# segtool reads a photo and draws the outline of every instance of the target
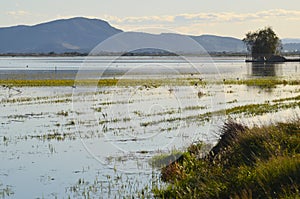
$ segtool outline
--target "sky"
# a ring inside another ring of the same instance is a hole
[[[32,25],[57,19],[76,17],[80,16],[85,17],[102,19],[107,21],[113,26],[121,29],[125,31],[138,31],[158,33],[161,32],[172,32],[191,35],[213,34],[223,36],[230,36],[238,38],[243,38],[246,32],[263,28],[266,26],[271,26],[280,38],[300,38],[300,0],[289,0],[285,1],[279,0],[253,0],[249,1],[241,0],[138,0],[38,0],[1,0],[0,5],[0,27],[4,27],[18,25]]]

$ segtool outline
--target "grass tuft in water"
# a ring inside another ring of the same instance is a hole
[[[3,199],[8,197],[12,197],[10,196],[14,195],[14,193],[11,187],[11,186],[8,185],[4,186],[0,181],[0,198],[4,198]]]

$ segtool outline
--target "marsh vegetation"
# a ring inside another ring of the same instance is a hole
[[[210,151],[203,155],[203,143],[192,145],[189,148],[182,156],[163,168],[161,178],[170,184],[162,189],[155,188],[154,191],[157,197],[166,198],[298,198],[300,191],[300,125],[299,118],[287,122],[281,123],[275,123],[271,125],[255,126],[251,128],[231,121],[226,122],[220,131],[220,140]]]

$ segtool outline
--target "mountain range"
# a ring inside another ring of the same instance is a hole
[[[0,53],[46,53],[51,52],[60,53],[73,51],[80,52],[89,52],[94,45],[115,34],[122,32],[122,31],[111,26],[107,22],[96,19],[90,19],[78,17],[78,18],[65,19],[53,21],[32,26],[17,26],[5,28],[0,28]]]
[[[0,28],[0,54],[15,53],[47,53],[51,52],[58,53],[73,52],[84,53],[88,53],[98,44],[113,36],[124,31],[111,26],[108,22],[97,19],[91,19],[80,17],[68,19],[62,19],[31,26],[22,25],[2,28]],[[192,39],[201,45],[207,52],[229,52],[236,53],[247,52],[244,43],[239,39],[231,37],[224,37],[212,35],[207,35],[195,36],[187,35]],[[178,40],[179,34],[163,33],[158,35],[138,32],[126,32],[126,35],[130,35],[131,38],[135,38],[134,41],[138,43],[138,37],[144,41],[150,38],[154,38],[158,41],[167,39],[171,42]],[[300,39],[283,39],[283,51],[300,51]],[[183,47],[180,43],[178,48]]]

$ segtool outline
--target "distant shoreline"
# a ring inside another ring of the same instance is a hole
[[[239,56],[247,56],[247,54],[246,53],[232,52],[210,52],[206,54],[186,53],[168,53],[170,52],[162,53],[135,53],[127,52],[121,53],[123,52],[115,53],[109,53],[111,52],[92,55],[87,53],[70,52],[69,54],[68,52],[64,53],[54,53],[50,52],[52,53],[8,53],[0,54],[0,57],[75,57],[96,56],[123,56],[127,57],[138,56],[151,56],[155,57],[166,56],[205,56],[209,55],[213,57],[230,56],[234,56],[232,57]]]
[[[203,54],[183,53],[132,53],[121,53],[123,52],[117,53],[106,53],[94,55],[91,55],[87,53],[71,52],[59,53],[55,53],[52,52],[48,53],[6,53],[0,54],[0,57],[76,57],[97,56],[123,56],[127,57],[138,56],[149,56],[153,57],[174,56],[206,56],[208,55],[214,57],[247,57],[248,55],[247,53],[241,52],[208,52],[208,54]],[[283,53],[284,56],[299,57],[300,57],[300,53]]]
[[[300,59],[287,59],[283,61],[271,61],[265,60],[267,61],[254,60],[250,60],[246,59],[245,62],[256,63],[279,63],[294,62],[300,62]]]

